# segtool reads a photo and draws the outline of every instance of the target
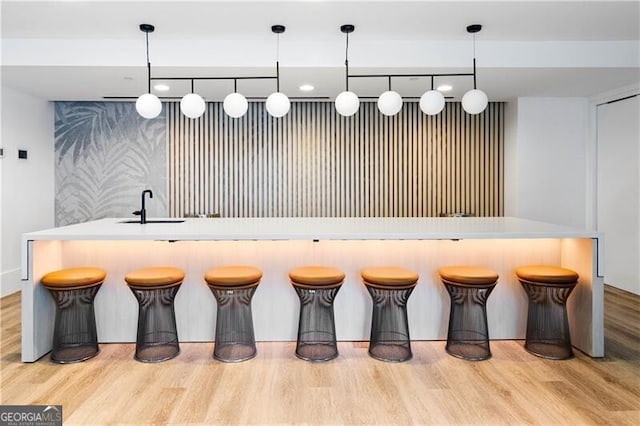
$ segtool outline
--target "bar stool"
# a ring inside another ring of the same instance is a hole
[[[450,355],[467,360],[484,360],[491,357],[486,309],[486,302],[498,279],[498,274],[490,269],[471,266],[448,266],[440,268],[438,272],[446,289],[450,296],[451,304],[446,347],[445,348]]]
[[[262,273],[260,269],[250,266],[223,266],[208,270],[204,278],[217,301],[218,308],[216,318],[215,345],[213,357],[223,362],[235,362],[247,360],[256,356],[256,350],[251,305],[252,298],[261,280]]]
[[[50,272],[43,276],[41,280],[42,285],[50,292],[56,304],[51,361],[58,363],[72,363],[84,361],[97,355],[99,351],[93,300],[106,277],[106,272],[100,268],[90,267],[76,267]]]
[[[321,266],[304,266],[289,270],[289,277],[300,301],[300,310],[296,351],[296,356],[304,360],[313,361],[326,361],[336,358],[338,354],[336,338],[333,302],[345,278],[345,274],[337,268]]]
[[[409,297],[417,283],[419,276],[416,272],[407,269],[396,267],[375,267],[363,269],[360,273],[364,283],[371,296],[373,303],[372,323],[369,350],[370,356],[383,361],[398,362],[409,360],[412,356],[406,306]]]
[[[175,316],[174,299],[184,279],[184,271],[174,267],[149,267],[130,272],[125,276],[125,280],[139,303],[139,309],[136,344],[135,359],[142,362],[159,362],[171,359],[178,355],[180,351]]]
[[[569,269],[552,266],[540,265],[519,266],[516,270],[516,274],[528,297],[528,313],[525,345],[525,349],[535,355],[550,359],[567,359],[573,356],[566,306],[566,301],[576,285],[579,277],[575,271]]]

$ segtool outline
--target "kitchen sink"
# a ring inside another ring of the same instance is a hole
[[[186,220],[176,219],[164,219],[156,220],[150,219],[146,221],[147,224],[160,223],[182,223]],[[119,222],[119,223],[132,224],[141,224],[140,220],[138,219],[135,219],[131,220],[127,220]]]

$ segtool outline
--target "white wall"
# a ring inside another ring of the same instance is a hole
[[[587,155],[589,114],[589,102],[587,98],[519,98],[507,105],[505,120],[505,215],[514,216],[582,228],[586,228],[587,194],[586,176],[587,172],[586,159]]]
[[[640,295],[640,97],[636,96],[611,103],[597,105],[597,229],[605,234],[605,275],[606,283]]]
[[[52,103],[3,85],[1,95],[2,109],[1,145],[5,152],[1,168],[2,173],[0,199],[1,219],[0,236],[1,244],[0,297],[20,289],[21,246],[21,233],[53,227],[54,220],[54,115]],[[18,149],[26,149],[28,153],[28,160],[18,159]]]

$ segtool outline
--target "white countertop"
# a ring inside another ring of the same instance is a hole
[[[181,223],[151,223],[145,224],[119,223],[133,218],[110,218],[23,234],[24,242],[34,240],[231,240],[345,240],[461,239],[566,238],[601,238],[601,233],[512,217],[495,217],[487,218],[462,217],[458,218],[190,218]]]

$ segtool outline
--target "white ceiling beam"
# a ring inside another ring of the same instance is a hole
[[[640,41],[625,41],[485,41],[476,43],[476,55],[479,67],[502,68],[625,68],[640,67]],[[144,39],[93,39],[2,39],[2,64],[12,66],[142,66],[146,63]],[[272,40],[169,40],[155,41],[150,41],[150,58],[153,66],[164,67],[271,67],[275,61],[275,46]],[[350,41],[349,58],[351,67],[406,68],[462,68],[471,66],[472,56],[471,42],[467,41],[384,40],[365,41]],[[282,67],[340,67],[344,62],[344,44],[319,40],[305,40],[287,41],[281,40],[280,62]]]

